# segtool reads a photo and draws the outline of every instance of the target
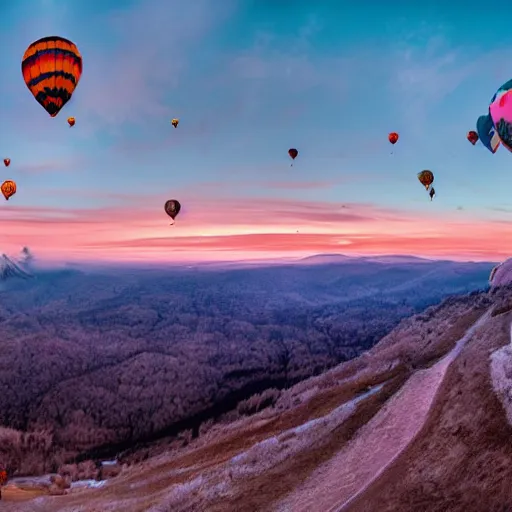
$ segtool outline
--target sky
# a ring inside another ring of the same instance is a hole
[[[0,5],[0,50],[2,70],[0,85],[0,158],[10,157],[11,167],[0,169],[0,180],[15,179],[19,191],[8,201],[0,201],[0,251],[11,255],[28,245],[40,260],[178,261],[300,257],[319,253],[368,254],[411,254],[425,257],[501,261],[512,254],[512,154],[502,147],[493,155],[479,143],[473,147],[466,138],[499,86],[512,77],[508,74],[512,43],[507,17],[496,18],[490,10],[459,8],[446,2],[348,2],[341,0],[193,0],[73,0],[21,0]],[[24,85],[20,59],[31,41],[57,34],[75,42],[83,57],[83,74],[72,98],[56,118],[50,118]],[[415,175],[424,168],[434,171],[436,196],[432,202]],[[163,209],[166,199],[179,199],[183,207],[173,227]],[[292,167],[287,150],[293,146],[300,152]],[[394,130],[401,136],[394,147],[386,138]],[[68,115],[77,118],[73,129],[66,124]],[[169,122],[174,116],[181,120],[177,130]]]

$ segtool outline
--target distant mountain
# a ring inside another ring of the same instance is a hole
[[[306,257],[299,260],[299,263],[312,264],[323,264],[338,263],[355,260],[356,258],[341,254],[320,254]]]
[[[345,263],[366,262],[373,263],[396,264],[419,263],[431,263],[434,261],[450,261],[448,260],[435,260],[408,255],[387,255],[365,256],[350,256],[342,254],[319,254],[310,256],[298,260],[299,264],[303,263],[310,264],[330,264]]]
[[[434,260],[414,256],[408,255],[383,255],[381,256],[370,256],[361,258],[366,261],[371,262],[399,264],[410,263],[430,263]]]
[[[13,278],[29,279],[33,276],[26,271],[22,269],[20,265],[16,263],[5,254],[0,257],[0,281],[6,281]]]

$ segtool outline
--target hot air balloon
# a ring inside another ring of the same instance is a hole
[[[5,166],[7,167],[9,166],[11,162],[10,158],[5,158],[3,161]]]
[[[289,156],[294,160],[298,155],[298,150],[294,148],[290,148],[288,151]]]
[[[436,193],[434,188],[432,187],[430,190],[429,197],[430,195],[431,202]]]
[[[294,160],[298,155],[298,150],[294,148],[290,148],[288,151],[289,156]],[[293,166],[293,163],[290,165]]]
[[[179,119],[175,118],[173,120],[172,118],[171,124],[172,124],[174,128],[178,128],[177,127],[179,123]]]
[[[174,220],[176,218],[180,211],[181,207],[180,201],[173,199],[170,200],[166,201],[164,208],[166,213],[170,216],[173,221],[171,225],[174,224]]]
[[[469,131],[467,134],[467,138],[469,142],[474,146],[479,139],[477,132],[473,131]]]
[[[512,151],[512,80],[509,80],[508,82],[501,86],[491,100],[489,107],[489,114],[492,120],[493,125],[503,145],[510,151]]]
[[[16,184],[14,181],[10,180],[5,180],[7,181],[4,181],[0,188],[0,189],[6,200],[7,200],[16,193]]]
[[[56,116],[63,107],[70,99],[80,79],[82,72],[82,57],[75,44],[69,40],[56,36],[51,36],[40,39],[31,44],[26,50],[22,60],[22,69],[23,77],[27,86],[35,98],[52,117]]]
[[[70,127],[73,127],[74,126],[76,121],[74,117],[69,117],[67,120],[68,123]]]
[[[423,186],[424,186],[427,191],[434,180],[434,176],[432,172],[429,170],[424,170],[417,174],[418,179]]]
[[[399,134],[395,132],[391,132],[390,134],[389,132],[388,138],[389,142],[394,145],[398,141],[399,137]]]
[[[497,150],[501,142],[499,137],[493,125],[492,119],[490,115],[483,115],[478,118],[477,123],[477,133],[481,142],[490,152],[494,154]]]

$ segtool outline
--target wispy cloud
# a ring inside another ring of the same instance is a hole
[[[235,188],[254,188],[270,190],[280,189],[293,190],[327,189],[333,187],[355,180],[357,181],[358,177],[352,177],[348,176],[345,178],[331,181],[327,180],[309,181],[299,181],[295,180],[283,181],[275,181],[239,180],[241,181],[234,180],[211,182],[205,182],[198,184],[198,189],[215,190],[225,190]]]
[[[83,166],[87,164],[87,160],[85,158],[78,157],[65,160],[43,161],[33,161],[31,162],[23,161],[19,164],[16,162],[11,162],[16,173],[29,175],[36,174],[34,175],[58,172],[72,173],[83,168]]]
[[[69,258],[145,259],[170,260],[181,258],[198,259],[216,258],[220,252],[223,258],[243,258],[257,254],[276,255],[282,254],[297,255],[321,252],[376,253],[396,252],[444,257],[462,255],[483,259],[506,257],[512,250],[512,242],[507,242],[512,222],[502,221],[475,222],[467,219],[448,218],[440,215],[425,223],[423,217],[367,204],[349,204],[347,209],[335,204],[261,199],[242,201],[204,201],[184,208],[173,227],[161,208],[149,208],[132,209],[124,207],[81,210],[63,210],[48,208],[23,208],[9,205],[0,210],[0,219],[3,229],[4,250],[17,250],[19,246],[28,245],[44,257],[56,258],[64,254]]]
[[[512,213],[512,208],[502,207],[489,207],[488,210],[503,213]]]
[[[395,54],[391,69],[390,86],[395,95],[395,100],[401,105],[410,129],[420,126],[425,124],[427,113],[431,108],[457,89],[461,84],[480,69],[483,59],[474,60],[469,54],[466,47],[455,47],[440,35],[431,36],[420,45],[416,45],[412,34],[405,38],[401,47]]]
[[[109,30],[118,47],[111,52],[106,52],[101,48],[89,48],[87,74],[80,85],[80,103],[86,106],[89,115],[115,126],[128,121],[140,123],[151,122],[156,118],[166,119],[173,115],[173,106],[168,100],[170,92],[178,86],[186,87],[181,78],[194,63],[188,60],[188,51],[201,46],[207,33],[221,21],[234,5],[230,0],[217,5],[207,0],[188,2],[181,0],[170,0],[166,2],[155,0],[144,0],[109,15],[109,19],[105,20],[105,29]]]

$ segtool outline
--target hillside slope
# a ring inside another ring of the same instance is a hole
[[[512,432],[497,394],[492,388],[490,370],[490,353],[509,343],[512,289],[502,288],[491,292],[451,298],[442,304],[404,321],[370,351],[319,376],[306,380],[283,392],[275,405],[247,418],[215,425],[188,446],[132,466],[100,489],[77,491],[70,495],[57,497],[41,497],[34,501],[9,503],[11,489],[6,491],[6,510],[70,512],[74,510],[91,511],[223,511],[346,510],[369,511],[452,510],[502,510],[511,503],[512,453],[510,438]]]

